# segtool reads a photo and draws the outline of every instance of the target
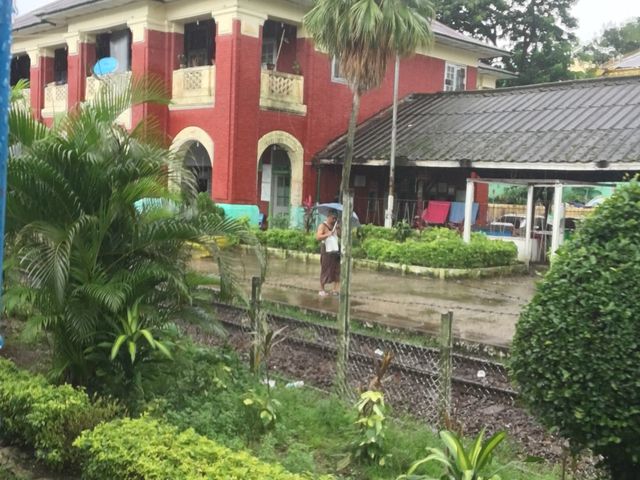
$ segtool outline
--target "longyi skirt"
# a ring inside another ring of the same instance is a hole
[[[338,282],[340,278],[340,255],[337,253],[326,253],[324,242],[321,245],[321,276],[320,274],[321,285]]]

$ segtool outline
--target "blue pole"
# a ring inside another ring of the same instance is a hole
[[[13,4],[13,0],[0,0],[1,5],[0,34],[0,296],[3,291],[2,285],[4,252],[4,241],[5,219],[7,163],[8,151],[8,119],[10,87],[11,32]],[[4,339],[0,334],[0,349],[4,344]]]

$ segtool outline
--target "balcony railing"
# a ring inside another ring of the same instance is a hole
[[[30,89],[26,88],[28,89],[22,89],[21,92],[22,97],[18,100],[16,101],[16,105],[28,111],[31,107],[31,100]]]
[[[304,81],[304,77],[299,75],[285,73],[267,70],[262,70],[261,77],[260,108],[283,111],[301,115],[306,115],[307,108],[303,101]]]
[[[65,85],[49,85],[44,88],[44,108],[41,114],[46,117],[52,117],[56,114],[61,113],[65,113],[67,110],[68,85],[64,84]]]
[[[85,101],[91,101],[98,95],[100,91],[108,85],[113,85],[116,92],[128,88],[130,84],[131,72],[124,72],[101,76],[100,78],[94,76],[88,77],[87,76],[85,88]],[[132,109],[130,108],[125,111],[116,119],[116,123],[121,125],[128,129],[132,128]]]
[[[173,77],[172,100],[175,106],[180,107],[185,106],[210,105],[214,103],[215,99],[215,83],[216,71],[215,66],[203,66],[199,67],[187,68],[173,71]]]
[[[118,73],[107,75],[100,77],[91,76],[86,78],[86,86],[85,97],[86,101],[90,101],[94,99],[99,92],[107,85],[113,85],[116,90],[128,88],[129,84],[130,84],[131,72],[124,72],[122,73]]]

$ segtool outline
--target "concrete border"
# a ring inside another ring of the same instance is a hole
[[[364,259],[354,259],[353,264],[354,269],[361,269],[399,273],[403,275],[412,275],[432,278],[447,279],[470,278],[480,278],[524,274],[528,272],[526,265],[522,263],[518,263],[506,266],[468,269],[440,268],[436,268],[377,261]],[[298,259],[307,262],[320,262],[320,255],[315,253],[311,253],[267,247],[266,250],[269,256],[282,259],[291,258]],[[240,246],[244,251],[248,251],[252,248],[241,244]]]

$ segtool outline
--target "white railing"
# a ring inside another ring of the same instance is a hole
[[[101,89],[108,85],[113,85],[117,88],[128,88],[129,84],[130,84],[131,72],[124,72],[122,73],[118,73],[97,77],[95,76],[87,77],[85,88],[85,100],[90,101],[94,99]]]
[[[302,115],[306,114],[307,108],[304,104],[303,96],[304,88],[304,77],[300,75],[291,74],[268,70],[262,70],[261,75],[260,107],[267,109],[284,111]]]
[[[16,102],[16,105],[26,110],[30,110],[31,106],[31,98],[30,89],[26,88],[27,89],[22,89],[21,92],[22,98]]]
[[[52,84],[45,87],[44,92],[44,108],[42,112],[42,116],[51,117],[58,113],[63,113],[67,111],[68,85],[56,85]]]
[[[106,75],[99,77],[92,76],[86,78],[85,93],[85,101],[90,102],[98,95],[100,91],[108,85],[113,85],[116,90],[129,88],[131,77],[131,71]],[[116,119],[116,123],[123,126],[127,129],[132,129],[132,109],[128,108]]]
[[[216,71],[215,66],[202,66],[200,67],[186,68],[173,71],[172,98],[173,104],[177,106],[183,106],[206,105],[213,104],[215,99],[215,83]]]

